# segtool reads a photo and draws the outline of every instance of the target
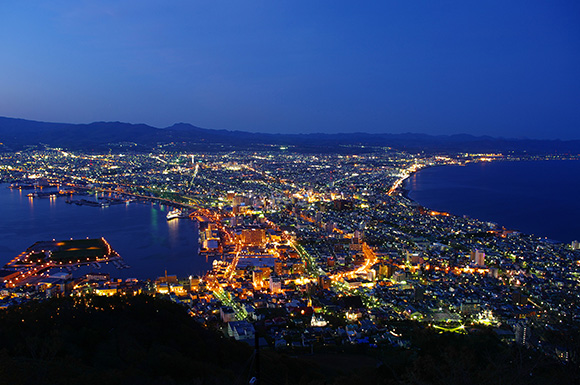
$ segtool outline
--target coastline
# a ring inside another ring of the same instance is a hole
[[[437,168],[444,169],[443,165],[427,166],[409,175],[405,180],[399,194],[412,204],[431,210],[447,212],[457,217],[465,216],[483,222],[494,222],[501,228],[515,230],[528,235],[564,243],[580,238],[580,229],[573,218],[565,217],[571,212],[580,211],[580,207],[567,189],[564,199],[553,199],[552,183],[550,179],[556,179],[560,175],[558,181],[572,174],[558,174],[563,169],[569,168],[578,169],[579,159],[532,159],[510,160],[502,159],[487,164],[504,164],[509,166],[489,171],[480,175],[472,175],[467,181],[463,180],[466,172],[452,173],[447,172],[428,175],[428,181],[431,197],[428,201],[411,195],[414,191],[410,185],[410,178],[417,177],[420,171]],[[514,178],[516,186],[522,176],[518,173],[524,173],[530,181],[537,183],[539,187],[535,188],[509,187]],[[485,191],[480,182],[483,177],[488,181],[497,177],[499,182],[486,187],[489,191]],[[504,168],[515,172],[507,180]],[[439,208],[434,204],[438,196],[441,202]],[[424,196],[428,190],[419,189]],[[576,182],[573,187],[579,188],[580,183]],[[464,165],[470,167],[481,162]],[[508,206],[513,210],[499,209]],[[542,176],[546,177],[546,181],[542,181]],[[526,202],[528,206],[522,207]]]
[[[409,194],[411,193],[411,189],[407,188],[407,184],[410,178],[411,178],[422,171],[429,169],[440,167],[448,166],[450,165],[441,164],[443,165],[428,165],[416,171],[411,172],[407,177],[402,180],[400,189],[401,193],[401,196],[418,205],[422,205],[421,204],[410,197]]]
[[[445,164],[427,165],[416,171],[410,173],[407,177],[403,179],[400,190],[403,197],[416,204],[425,208],[430,209],[429,207],[423,205],[417,201],[410,197],[411,189],[407,188],[407,184],[408,180],[423,171],[430,169],[440,168],[452,166],[459,166],[464,167],[473,164],[493,163],[508,162],[526,162],[531,160],[512,160],[504,158],[500,158],[502,159],[497,159],[490,162],[488,160],[487,162],[479,161],[468,162],[464,164]],[[572,160],[580,160],[578,159],[569,159]],[[546,161],[552,161],[550,160],[543,160]]]
[[[194,221],[167,221],[166,215],[171,206],[164,202],[140,201],[136,204],[112,205],[106,208],[94,207],[82,207],[66,204],[64,196],[54,199],[42,198],[27,198],[25,192],[12,194],[5,184],[0,184],[0,200],[8,207],[1,223],[0,254],[6,263],[37,241],[57,239],[79,239],[104,237],[132,268],[123,270],[111,269],[111,276],[122,278],[154,279],[167,269],[169,273],[183,271],[188,274],[198,274],[208,270],[208,264],[198,253],[199,244],[198,225]]]

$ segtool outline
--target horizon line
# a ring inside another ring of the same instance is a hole
[[[88,125],[97,123],[114,124],[126,124],[136,126],[142,125],[161,130],[166,130],[178,125],[186,125],[203,130],[214,131],[223,131],[235,133],[242,133],[262,135],[308,136],[309,135],[326,135],[330,136],[339,135],[347,135],[362,134],[371,136],[394,135],[392,136],[405,135],[413,135],[433,137],[452,137],[463,136],[480,139],[508,140],[515,141],[552,141],[571,142],[580,141],[580,138],[574,139],[566,139],[556,138],[544,139],[525,137],[506,137],[489,135],[489,134],[478,135],[462,132],[450,134],[438,134],[419,132],[413,132],[409,131],[396,133],[390,132],[382,132],[378,133],[374,132],[358,131],[336,132],[331,133],[325,132],[299,132],[295,133],[252,131],[239,130],[223,128],[210,128],[202,127],[186,122],[177,122],[165,127],[160,127],[143,122],[137,123],[115,120],[98,120],[87,123],[76,123],[47,121],[0,115],[0,118],[49,124],[78,125]]]

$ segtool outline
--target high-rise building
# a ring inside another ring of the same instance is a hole
[[[390,278],[393,274],[393,266],[389,264],[385,264],[383,263],[379,265],[379,270],[378,274],[379,278]]]
[[[282,290],[282,283],[280,278],[271,276],[269,280],[269,288],[272,293],[280,293]]]
[[[332,281],[331,280],[328,276],[322,275],[321,274],[318,278],[318,284],[320,288],[325,289],[330,289]]]
[[[485,252],[476,249],[471,251],[470,256],[470,261],[472,265],[481,267],[485,266]]]
[[[259,288],[261,288],[266,275],[263,270],[259,269],[257,269],[252,272],[252,279],[254,287]]]

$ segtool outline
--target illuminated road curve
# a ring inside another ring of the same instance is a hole
[[[363,243],[362,250],[365,257],[365,263],[356,269],[349,272],[344,272],[335,274],[330,276],[330,277],[334,282],[342,278],[352,278],[357,275],[367,273],[372,266],[377,262],[377,257],[374,251],[365,243]]]

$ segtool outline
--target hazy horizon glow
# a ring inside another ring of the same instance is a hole
[[[275,133],[347,132],[455,134],[462,133],[508,137],[580,139],[580,4],[568,1],[493,1],[478,3],[455,1],[382,2],[370,4],[341,1],[284,1],[226,2],[129,0],[32,2],[3,2],[0,6],[0,34],[3,38],[0,66],[0,115],[25,119],[71,123],[89,123],[95,121],[119,121],[165,127],[181,121],[205,128]]]

